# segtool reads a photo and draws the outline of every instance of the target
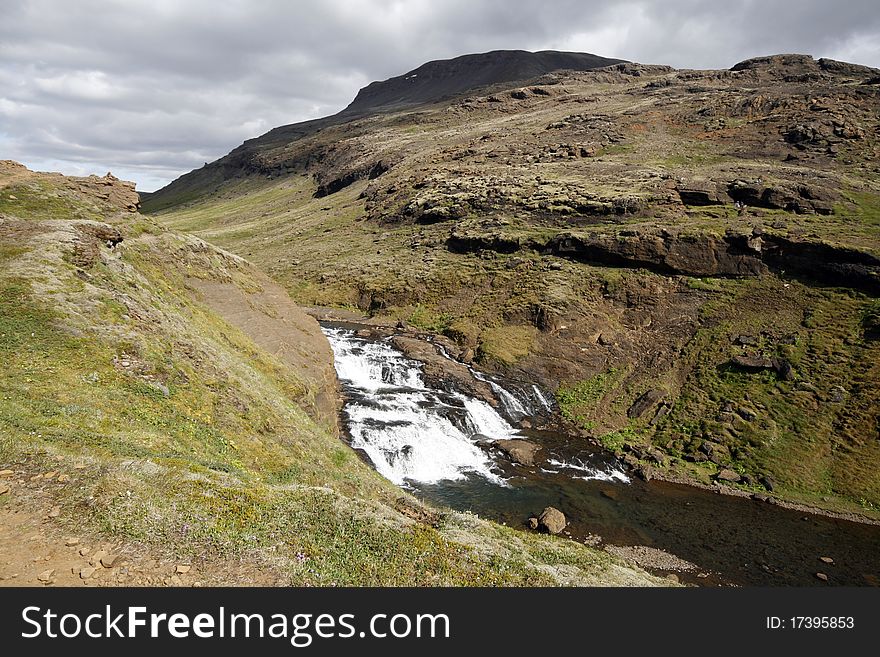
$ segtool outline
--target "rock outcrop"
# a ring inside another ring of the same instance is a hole
[[[550,534],[559,534],[565,529],[567,522],[565,515],[560,511],[553,507],[546,507],[538,517],[538,528]]]
[[[500,439],[491,444],[504,453],[507,458],[514,463],[527,466],[535,466],[535,455],[539,451],[540,446],[530,441],[521,439]]]

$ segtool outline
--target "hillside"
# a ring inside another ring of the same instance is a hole
[[[337,114],[324,118],[278,127],[259,137],[245,142],[226,156],[184,175],[156,193],[144,197],[145,207],[157,210],[192,200],[214,190],[228,181],[256,174],[272,176],[286,173],[289,168],[307,164],[314,154],[304,151],[300,154],[305,159],[296,163],[290,162],[280,169],[263,161],[262,154],[316,134],[333,125],[345,124],[355,119],[390,112],[404,108],[437,103],[467,92],[519,80],[523,81],[564,69],[582,71],[615,64],[622,61],[583,53],[544,51],[535,53],[523,51],[494,51],[429,62],[403,75],[372,83],[360,91],[350,105]]]
[[[302,304],[355,308],[393,325],[398,319],[456,340],[456,357],[494,372],[554,389],[569,430],[605,444],[646,474],[709,484],[719,479],[750,493],[877,517],[880,504],[878,293],[880,289],[880,140],[880,70],[796,54],[749,59],[728,70],[701,71],[622,63],[590,71],[561,71],[400,110],[277,129],[149,197],[144,206],[163,225],[186,231],[252,260]]]
[[[389,111],[441,101],[477,89],[499,84],[533,79],[560,70],[585,71],[620,63],[624,60],[607,58],[585,53],[546,51],[535,52],[500,50],[484,53],[464,55],[453,59],[432,61],[402,75],[375,82],[360,90],[352,103],[343,110],[342,115],[356,116],[381,111]]]
[[[134,187],[111,176],[78,178],[32,172],[11,161],[0,162],[0,519],[5,529],[0,545],[0,576],[6,584],[187,584],[408,585],[654,584],[661,581],[622,564],[606,554],[569,541],[521,533],[471,516],[427,508],[377,475],[338,438],[336,381],[330,349],[316,322],[301,311],[278,286],[243,259],[138,214]]]

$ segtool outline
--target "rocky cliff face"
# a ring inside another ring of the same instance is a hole
[[[666,229],[649,230],[621,230],[614,234],[597,234],[564,232],[542,241],[535,239],[506,238],[503,233],[471,233],[453,230],[447,242],[448,249],[458,253],[488,251],[511,253],[530,250],[545,255],[555,255],[588,264],[651,270],[663,274],[673,274],[700,277],[744,277],[759,276],[770,271],[784,272],[790,277],[848,287],[880,296],[880,258],[858,250],[836,247],[825,243],[791,239],[758,229],[749,234],[729,234],[725,236],[676,234]]]

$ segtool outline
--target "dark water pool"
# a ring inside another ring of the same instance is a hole
[[[880,527],[809,514],[750,499],[721,495],[711,491],[659,481],[646,482],[631,476],[631,482],[580,480],[539,470],[507,466],[506,472],[521,474],[510,479],[510,488],[496,486],[479,477],[414,487],[414,492],[423,499],[458,510],[468,510],[515,527],[522,527],[529,514],[540,512],[547,505],[563,510],[570,522],[568,529],[575,540],[598,534],[604,543],[619,545],[643,545],[663,549],[697,565],[699,570],[678,575],[681,580],[702,585],[856,585],[880,585]],[[548,433],[533,432],[532,437],[545,445],[550,452],[566,450],[568,459],[572,450],[562,446],[563,439]],[[578,455],[584,462],[608,460],[608,455],[596,450],[577,449]],[[832,557],[834,565],[823,564],[819,557]],[[828,576],[827,583],[815,577],[820,571]]]

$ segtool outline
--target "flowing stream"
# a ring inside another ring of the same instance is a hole
[[[387,340],[357,337],[351,326],[327,323],[321,325],[332,346],[337,374],[345,394],[343,417],[350,442],[384,477],[433,503],[473,513],[518,527],[528,515],[551,505],[561,509],[571,521],[567,530],[576,541],[598,536],[603,544],[625,546],[647,546],[663,550],[694,564],[695,570],[678,574],[683,581],[704,585],[880,585],[880,526],[862,524],[796,511],[745,498],[725,496],[710,491],[658,481],[645,482],[630,476],[612,454],[557,432],[519,429],[515,426],[524,418],[547,418],[552,406],[549,396],[535,386],[501,382],[472,369],[475,377],[489,383],[498,401],[497,407],[446,386],[442,389],[427,385],[419,362],[408,359]],[[500,438],[527,438],[541,445],[537,468],[514,465],[484,445]],[[832,557],[834,565],[823,564],[819,557]],[[828,583],[816,577],[818,571],[828,575]]]
[[[362,450],[379,473],[398,485],[415,489],[419,486],[468,479],[481,479],[496,486],[509,487],[502,469],[477,442],[519,437],[526,438],[509,422],[546,412],[550,401],[535,387],[529,387],[530,394],[514,393],[486,376],[475,372],[476,376],[490,385],[497,395],[504,415],[486,402],[456,391],[431,388],[423,380],[420,363],[408,359],[386,341],[357,338],[350,329],[325,325],[324,329],[333,349],[337,374],[347,396],[344,413],[352,447]],[[548,460],[547,467],[554,472],[568,469],[581,478],[629,480],[616,463],[600,468],[575,459],[572,463],[561,460]]]

